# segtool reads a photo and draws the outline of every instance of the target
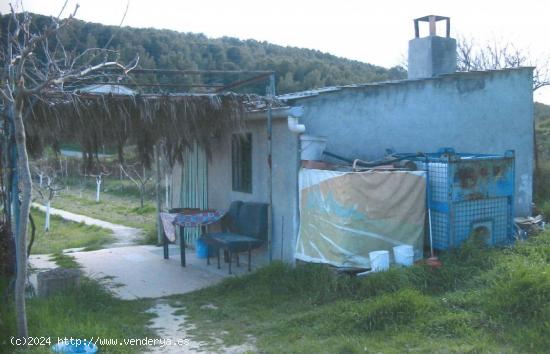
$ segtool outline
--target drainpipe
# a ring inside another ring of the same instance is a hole
[[[272,104],[271,100],[275,97],[275,78],[273,73],[269,77],[269,85],[267,89],[267,95],[269,99],[268,107],[267,112],[267,139],[268,147],[267,145],[268,155],[267,159],[268,167],[268,200],[269,204],[268,223],[268,250],[269,262],[272,263],[273,254],[272,250],[273,232],[273,200],[272,196],[273,192],[272,173],[272,121],[273,117],[272,112]]]
[[[300,124],[298,122],[298,117],[288,116],[287,120],[288,122],[288,128],[291,132],[299,134],[305,132],[306,127],[304,126],[306,125]]]
[[[298,134],[304,133],[306,129],[305,124],[298,124],[298,118],[303,115],[303,106],[296,106],[289,109],[289,116],[287,117],[288,129],[292,132]],[[295,167],[298,174],[295,187],[295,210],[299,210],[299,185],[298,181],[299,177],[301,163],[301,159],[300,140],[296,135],[296,139],[298,146],[296,160],[297,162]],[[294,266],[295,264],[296,245],[298,230],[299,230],[300,216],[297,211],[294,214],[294,222],[295,220],[293,231],[295,238],[293,241],[293,245],[294,247],[291,261]]]
[[[302,107],[304,106],[293,106],[295,107],[291,107],[288,111],[289,113],[287,118],[288,124],[288,128],[291,132],[300,134],[301,133],[305,132],[306,126],[298,123],[298,117],[302,117],[304,108]]]

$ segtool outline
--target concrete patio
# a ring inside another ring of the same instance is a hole
[[[155,298],[177,294],[183,294],[213,285],[228,277],[247,274],[247,258],[245,254],[241,255],[239,268],[233,260],[233,275],[228,275],[228,264],[222,261],[221,269],[217,269],[216,259],[211,257],[211,265],[206,265],[206,259],[198,259],[194,250],[188,249],[186,253],[187,266],[183,268],[180,264],[179,245],[170,245],[170,259],[164,260],[162,247],[147,245],[101,249],[97,251],[67,253],[74,257],[81,266],[87,276],[101,281],[119,297],[128,300],[140,298]],[[265,250],[261,249],[252,254],[252,270],[266,263]],[[31,263],[37,268],[43,268],[46,263],[43,255],[34,260],[31,256]]]

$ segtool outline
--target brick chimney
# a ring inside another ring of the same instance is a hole
[[[450,18],[441,16],[429,15],[414,20],[415,34],[415,38],[409,41],[408,56],[408,79],[414,79],[435,77],[443,74],[452,73],[456,71],[457,59],[457,44],[455,39],[450,37]],[[436,31],[436,23],[439,21],[446,21],[446,37],[437,36]],[[420,38],[419,22],[425,22],[429,23],[429,36]]]

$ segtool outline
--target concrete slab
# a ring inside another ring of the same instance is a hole
[[[179,247],[174,245],[170,247],[171,257],[167,260],[163,259],[163,247],[144,245],[141,246],[119,247],[87,252],[75,252],[71,254],[82,267],[83,271],[90,277],[103,281],[107,287],[111,289],[115,295],[123,299],[154,298],[191,292],[217,283],[229,276],[226,263],[222,265],[221,269],[217,269],[215,258],[210,266],[206,266],[206,260],[197,258],[194,251],[190,250],[186,251],[187,267],[180,267]],[[241,257],[241,266],[237,267],[233,261],[233,275],[241,275],[247,273],[246,257]],[[256,268],[265,262],[264,251],[253,256],[252,268]]]
[[[43,254],[39,255],[30,255],[29,260],[29,282],[33,285],[34,289],[37,289],[37,274],[40,272],[52,269],[57,268],[57,264],[50,259],[51,255]]]

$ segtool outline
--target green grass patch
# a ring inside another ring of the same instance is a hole
[[[36,225],[36,237],[31,252],[34,254],[42,254],[57,253],[69,248],[79,248],[83,247],[87,250],[94,250],[102,248],[105,244],[115,241],[111,231],[97,226],[83,224],[65,220],[58,216],[54,215],[50,215],[50,231],[44,231],[45,213],[33,208],[31,212]]]
[[[63,268],[81,268],[81,266],[76,262],[72,256],[67,254],[61,253],[56,253],[51,255],[50,260],[51,260],[56,263],[57,266]]]
[[[106,184],[101,195],[100,202],[95,202],[95,183],[93,188],[90,186],[82,188],[74,185],[69,185],[69,190],[63,190],[58,197],[53,200],[52,207],[64,210],[117,224],[138,228],[143,230],[145,236],[140,243],[145,244],[153,244],[157,242],[156,231],[156,208],[149,194],[145,202],[144,207],[140,207],[139,197],[131,193],[122,192],[126,190],[131,190],[132,186],[128,185],[128,181],[109,180]],[[126,185],[122,189],[121,185]]]
[[[249,335],[255,337],[259,352],[269,353],[392,353],[415,352],[446,353],[506,353],[545,352],[550,344],[547,334],[550,330],[550,230],[514,247],[487,249],[481,239],[470,239],[461,249],[441,255],[444,265],[441,269],[432,269],[420,264],[407,268],[392,267],[389,271],[359,278],[338,275],[327,267],[311,264],[299,264],[294,268],[278,263],[274,263],[249,275],[228,279],[216,286],[173,298],[186,306],[181,311],[196,327],[189,332],[198,339],[208,341],[212,350],[220,349],[214,338],[221,338],[225,346],[246,342]]]
[[[140,300],[126,301],[115,298],[97,282],[83,277],[79,289],[47,298],[32,298],[27,300],[27,311],[29,331],[29,335],[36,337],[52,337],[52,344],[56,343],[58,337],[89,338],[95,337],[123,339],[128,338],[156,337],[154,333],[147,329],[147,324],[153,316],[143,312],[152,305],[152,300]],[[11,298],[2,297],[0,309],[0,331],[2,335],[0,339],[0,352],[5,353],[25,352],[38,353],[51,353],[48,346],[38,347],[31,347],[24,351],[18,351],[9,342],[9,338],[15,334],[14,304]],[[133,353],[142,352],[141,347],[131,346],[100,346],[100,352],[115,353]],[[7,281],[0,278],[0,288],[2,294],[6,293]]]

